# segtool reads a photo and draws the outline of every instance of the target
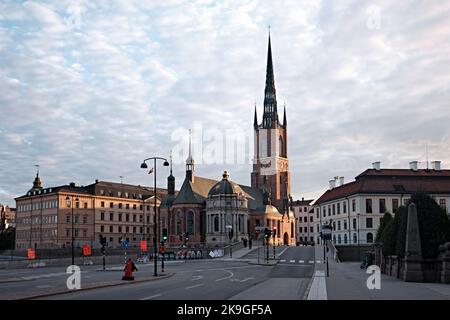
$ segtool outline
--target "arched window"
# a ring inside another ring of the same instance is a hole
[[[357,236],[355,232],[353,235],[353,243],[356,244],[357,242]]]
[[[279,139],[279,156],[284,157],[285,157],[284,152],[284,145],[282,136],[280,136]]]
[[[347,244],[348,239],[347,234],[344,234],[344,244]]]
[[[333,235],[333,243],[336,244],[336,235]]]
[[[338,238],[338,244],[341,244],[341,236],[339,233]]]
[[[181,224],[181,211],[177,211],[176,216],[176,229],[175,231],[177,235],[182,233]]]
[[[217,232],[219,231],[219,219],[218,215],[215,215],[214,220],[214,231]]]
[[[291,222],[291,238],[294,238],[294,224],[295,223]]]
[[[280,220],[278,220],[277,223],[277,237],[280,238],[281,229],[280,226]]]
[[[373,234],[372,233],[368,233],[367,236],[367,243],[373,243]]]
[[[186,221],[187,227],[187,232],[192,235],[195,231],[194,224],[194,219],[195,215],[193,211],[191,210],[190,209],[187,215],[187,223]]]

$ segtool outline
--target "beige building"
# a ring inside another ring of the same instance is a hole
[[[298,244],[307,245],[312,245],[315,243],[314,218],[314,210],[312,204],[313,200],[305,200],[303,197],[302,200],[297,200],[292,203],[292,207],[296,223],[296,240]]]
[[[43,188],[38,174],[31,189],[24,195],[15,199],[17,210],[16,224],[17,228],[16,237],[16,249],[37,248],[55,248],[70,247],[72,242],[72,229],[75,247],[82,247],[85,243],[95,247],[100,247],[98,239],[100,234],[106,237],[109,247],[120,247],[122,239],[127,239],[130,246],[137,246],[142,239],[153,240],[153,219],[154,205],[153,188],[117,183],[99,181],[87,186],[77,186],[73,183],[56,187]],[[160,199],[167,191],[158,188],[157,206],[159,209]]]
[[[15,226],[15,208],[11,208],[7,205],[4,205],[0,204],[0,232],[10,228],[14,228]]]

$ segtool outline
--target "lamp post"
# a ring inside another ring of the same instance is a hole
[[[147,169],[148,167],[146,163],[146,161],[150,160],[154,160],[154,165],[153,169],[154,173],[154,220],[153,218],[154,224],[154,276],[157,276],[157,253],[158,249],[157,226],[157,210],[156,183],[156,161],[158,160],[162,160],[164,161],[163,166],[169,166],[169,162],[165,158],[157,157],[152,157],[150,158],[144,159],[141,165],[142,170],[143,169]]]
[[[72,197],[72,202],[69,197],[68,195],[66,198],[66,203],[68,208],[71,208],[71,253],[72,265],[76,264],[74,262],[74,215],[73,198],[73,194]],[[78,197],[74,200],[77,202],[79,201]]]
[[[360,213],[358,213],[357,216],[358,219],[357,224],[357,234],[358,240],[357,238],[358,248],[358,260],[360,260]]]

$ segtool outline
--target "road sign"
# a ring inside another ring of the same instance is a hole
[[[147,241],[145,240],[141,240],[140,243],[140,247],[141,251],[145,251],[143,252],[147,251]]]
[[[332,227],[329,225],[323,225],[321,235],[324,240],[331,240],[332,231]]]
[[[127,248],[129,244],[127,240],[123,240],[121,244],[123,248]]]
[[[160,253],[165,253],[165,247],[166,246],[162,245],[160,247]]]
[[[27,253],[28,253],[27,255],[29,260],[33,260],[36,259],[35,250],[34,250],[30,248]]]

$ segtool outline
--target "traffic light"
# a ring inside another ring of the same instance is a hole
[[[168,232],[167,228],[163,228],[163,233],[162,231],[163,236],[162,234],[162,239],[163,241],[167,241],[168,237]]]
[[[185,235],[185,241],[188,241],[189,239],[189,232],[186,232]]]
[[[273,227],[272,236],[275,238],[277,231],[277,227],[275,226]]]
[[[106,237],[103,237],[101,233],[99,236],[99,241],[102,246],[106,246],[107,240],[106,242]]]

